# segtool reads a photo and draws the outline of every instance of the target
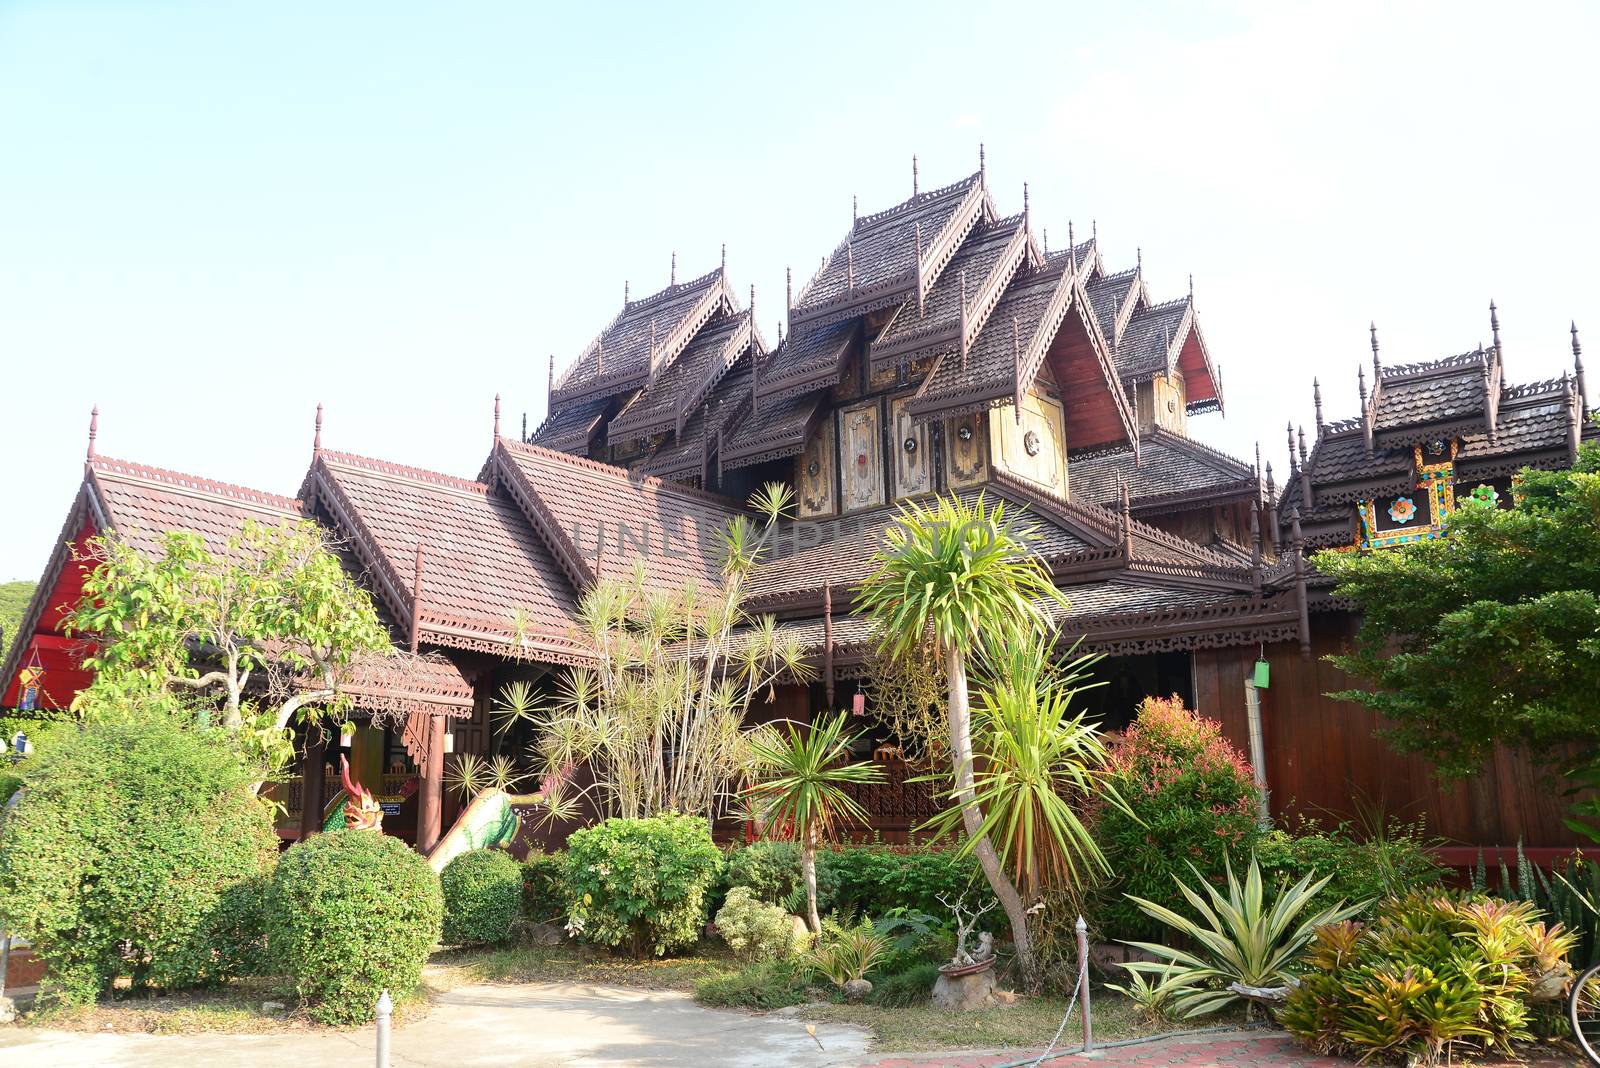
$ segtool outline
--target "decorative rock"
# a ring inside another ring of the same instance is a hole
[[[15,1002],[10,997],[0,997],[0,1025],[4,1025],[12,1023],[16,1018]]]
[[[984,1007],[995,1002],[995,976],[992,967],[971,973],[953,977],[941,974],[933,987],[932,998],[935,1006],[948,1010],[967,1011]]]
[[[796,951],[802,950],[811,944],[813,936],[805,919],[797,915],[790,915],[791,927],[791,947]]]
[[[844,984],[843,989],[846,999],[852,1002],[860,1002],[872,992],[873,985],[870,981],[863,979],[851,979]]]
[[[261,1011],[265,1014],[269,1014],[282,1012],[286,1010],[286,1004],[276,1001],[263,1001]]]

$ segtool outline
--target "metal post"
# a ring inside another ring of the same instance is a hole
[[[377,1003],[376,1010],[376,1068],[389,1068],[390,1027],[393,1004],[388,990],[384,989]]]
[[[1253,678],[1247,676],[1244,682],[1246,699],[1250,754],[1258,796],[1258,825],[1266,831],[1272,828],[1266,771],[1262,721],[1259,694]]]
[[[1082,1016],[1083,1038],[1083,1053],[1090,1054],[1094,1051],[1088,961],[1087,924],[1081,914],[1077,919],[1075,926],[1079,968],[1078,982]]]

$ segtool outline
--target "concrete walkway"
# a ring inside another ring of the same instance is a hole
[[[855,1065],[864,1061],[868,1035],[854,1028],[818,1025],[821,1050],[800,1021],[702,1008],[688,994],[563,984],[471,985],[440,995],[428,1018],[394,1032],[391,1043],[391,1068],[605,1068],[609,1066],[656,1065],[689,1068],[738,1068]],[[278,1035],[197,1034],[193,1035],[85,1034],[12,1027],[0,1030],[0,1063],[7,1068],[164,1068],[171,1065],[228,1065],[234,1068],[280,1068],[311,1065],[366,1066],[374,1063],[374,1031],[289,1033]]]

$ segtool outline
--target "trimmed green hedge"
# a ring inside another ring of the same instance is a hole
[[[819,853],[819,869],[825,865],[836,882],[834,907],[877,919],[896,907],[920,911],[936,917],[947,918],[950,910],[938,900],[941,895],[952,901],[966,893],[968,907],[975,908],[992,899],[992,893],[974,856],[959,856],[956,849],[902,849],[879,846],[837,848]]]
[[[249,788],[260,773],[240,752],[228,732],[198,728],[157,710],[131,708],[115,722],[90,721],[78,729],[59,731],[20,768],[27,790],[8,818],[0,845],[0,907],[10,928],[31,941],[48,968],[45,1002],[85,1004],[126,976],[137,986],[176,988],[220,981],[257,961],[259,911],[236,906],[250,891],[230,889],[267,871],[278,851],[270,810]]]
[[[396,999],[408,995],[417,987],[424,962],[441,934],[443,904],[440,882],[426,861],[399,839],[368,830],[345,829],[315,835],[293,846],[280,861],[269,892],[269,946],[276,963],[290,975],[311,1016],[327,1024],[350,1025],[371,1021],[379,994],[387,988]]]
[[[443,942],[453,945],[498,944],[509,941],[522,904],[523,886],[523,867],[504,850],[480,849],[464,853],[452,859],[439,874],[444,905]]]
[[[522,915],[525,920],[535,923],[565,923],[570,905],[570,897],[567,882],[567,858],[564,852],[546,853],[536,850],[530,853],[522,865]]]
[[[695,943],[706,923],[708,895],[720,873],[723,856],[712,841],[708,824],[703,818],[666,814],[642,819],[613,818],[571,834],[567,841],[571,929],[584,941],[626,949],[637,956],[665,954]]]

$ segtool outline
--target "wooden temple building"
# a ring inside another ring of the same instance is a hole
[[[986,494],[1025,514],[1039,532],[1034,548],[1068,599],[1061,639],[1104,654],[1094,709],[1109,730],[1123,727],[1144,695],[1178,693],[1248,749],[1244,683],[1258,658],[1271,663],[1271,687],[1261,692],[1266,777],[1276,812],[1347,815],[1362,797],[1461,846],[1568,847],[1558,799],[1529,761],[1507,751],[1470,783],[1442,790],[1423,761],[1388,751],[1368,710],[1324,696],[1348,683],[1325,658],[1349,638],[1354,622],[1305,559],[1317,547],[1385,547],[1437,534],[1457,495],[1488,485],[1505,497],[1516,469],[1568,465],[1587,426],[1583,375],[1519,386],[1506,379],[1496,320],[1494,345],[1436,362],[1385,367],[1374,334],[1372,380],[1359,382],[1360,415],[1324,423],[1319,387],[1315,434],[1293,433],[1281,492],[1270,465],[1234,459],[1194,439],[1190,420],[1224,408],[1222,380],[1201,328],[1192,292],[1162,301],[1147,288],[1140,260],[1115,270],[1095,233],[1050,249],[1028,211],[1003,216],[981,169],[874,214],[858,215],[813,276],[788,292],[770,336],[720,267],[669,286],[623,304],[557,380],[552,358],[547,419],[530,433],[502,435],[498,399],[488,456],[474,477],[457,477],[322,448],[320,407],[313,458],[294,499],[98,456],[91,444],[82,486],[1,678],[0,705],[16,707],[20,669],[42,668],[41,708],[65,708],[85,679],[58,619],[81,589],[73,549],[94,533],[114,532],[144,547],[164,529],[192,529],[218,544],[248,519],[310,518],[328,529],[390,623],[397,645],[440,654],[438,672],[364,680],[355,713],[372,718],[351,743],[354,764],[393,812],[385,828],[429,845],[453,816],[455,800],[438,795],[447,752],[490,754],[511,743],[491,728],[489,704],[503,685],[588,659],[575,627],[576,602],[597,576],[644,562],[652,583],[718,582],[720,535],[753,488],[776,479],[793,487],[797,504],[750,583],[751,606],[800,639],[820,671],[816,684],[781,686],[769,714],[801,719],[848,701],[872,663],[870,636],[851,599],[899,502],[929,493]],[[330,752],[308,738],[300,778],[279,787],[288,839],[322,826]],[[900,768],[863,796],[877,830],[893,839],[932,813],[930,798]],[[862,724],[874,752],[894,750],[869,706]]]

